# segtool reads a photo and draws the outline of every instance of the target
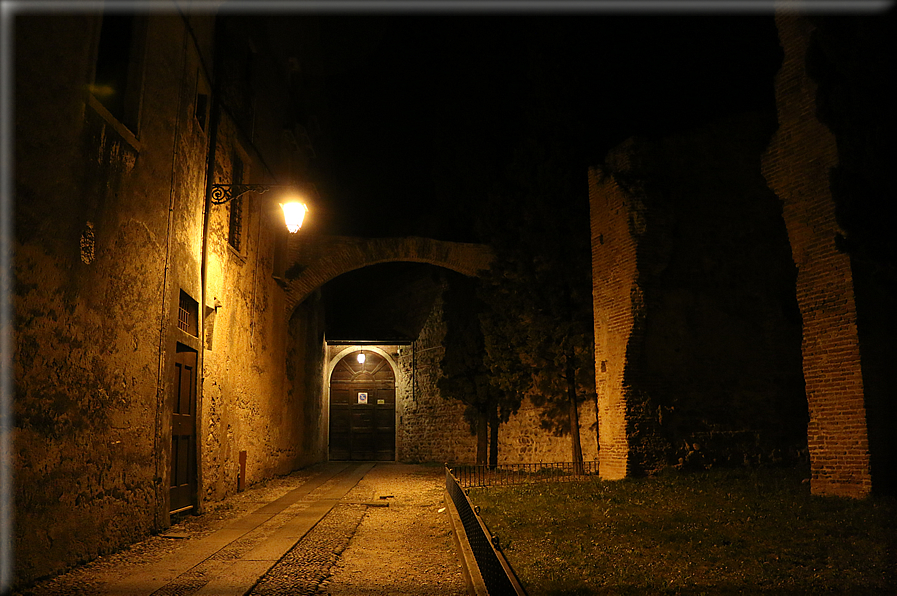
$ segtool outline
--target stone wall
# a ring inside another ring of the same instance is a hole
[[[479,244],[452,242],[416,237],[384,238],[362,238],[306,234],[289,239],[289,261],[285,276],[288,282],[288,307],[302,301],[310,292],[336,277],[345,273],[380,263],[399,262],[410,262],[431,264],[467,275],[475,275],[480,271],[488,268],[493,256],[489,247]]]
[[[759,159],[775,124],[767,117],[749,114],[718,122],[690,134],[654,141],[632,139],[609,154],[603,167],[590,170],[596,363],[602,477],[615,478],[654,471],[669,465],[700,465],[767,461],[801,454],[806,421],[800,365],[800,320],[793,297],[795,275],[778,201],[760,175]]]
[[[416,462],[473,464],[476,460],[476,438],[464,416],[465,404],[442,396],[437,386],[441,371],[446,325],[443,319],[443,297],[440,291],[416,340],[406,345],[364,345],[365,349],[375,350],[396,365],[396,461]],[[572,460],[570,436],[558,437],[541,428],[539,410],[526,398],[519,411],[506,423],[501,425],[499,435],[499,463],[567,462]],[[581,438],[584,460],[598,460],[597,440],[596,405],[593,400],[580,405]],[[336,358],[361,347],[347,345],[343,341],[327,346],[327,361],[332,369]]]
[[[536,407],[529,398],[525,398],[519,410],[505,423],[501,425],[499,435],[499,463],[573,462],[571,436],[556,436],[541,427],[541,415],[540,408]],[[596,415],[597,409],[595,400],[587,400],[579,405],[580,436],[583,461],[598,461],[598,433]]]
[[[152,50],[137,58],[146,95],[139,130],[126,127],[87,91],[101,19],[99,14],[87,11],[77,16],[17,16],[15,82],[16,103],[15,312],[15,428],[14,445],[16,579],[23,583],[124,545],[162,526],[167,466],[160,444],[159,409],[165,399],[172,309],[181,290],[199,297],[199,235],[186,232],[201,229],[205,137],[192,123],[192,95],[185,91],[195,83],[198,47],[184,53],[187,31],[177,19],[140,19],[135,27]],[[200,346],[196,337],[182,338],[194,350]],[[183,236],[175,232],[174,224],[186,227]],[[172,146],[179,149],[178,160],[173,159]]]
[[[227,205],[209,212],[207,299],[203,305],[203,225],[211,122],[201,114],[199,95],[212,87],[214,16],[183,18],[174,10],[134,19],[131,69],[135,112],[112,113],[103,102],[105,87],[92,86],[103,17],[99,11],[68,15],[17,15],[15,56],[16,134],[14,413],[15,582],[20,585],[122,547],[170,524],[169,504],[175,359],[179,352],[195,352],[202,374],[196,377],[197,485],[191,496],[193,509],[237,491],[240,451],[247,452],[247,485],[320,459],[322,324],[318,296],[299,308],[288,333],[286,293],[272,277],[278,222],[267,204],[250,195],[244,203],[244,244],[236,251],[227,243]],[[260,83],[250,88],[261,97],[254,131],[246,131],[225,114],[215,149],[216,181],[230,183],[234,149],[241,151],[252,182],[272,182],[280,177],[264,154],[278,153],[283,118],[277,113],[288,102],[277,91],[278,77],[261,35],[256,44]],[[289,370],[285,356],[291,344],[294,353]]]
[[[794,262],[797,267],[797,298],[803,321],[803,367],[810,416],[808,442],[812,465],[811,489],[816,494],[865,495],[871,488],[864,391],[853,277],[849,255],[838,249],[837,241],[846,234],[839,224],[831,188],[831,173],[839,159],[836,138],[826,125],[818,120],[817,85],[807,72],[807,55],[814,27],[808,19],[792,13],[779,13],[775,18],[786,57],[776,79],[777,102],[780,125],[763,159],[763,175],[782,202]]]
[[[282,425],[289,434],[281,443],[281,449],[290,451],[285,458],[278,458],[279,468],[275,470],[275,474],[284,474],[301,467],[327,460],[327,416],[324,385],[325,363],[324,310],[321,304],[320,292],[316,292],[297,307],[289,321],[289,339],[287,349],[287,390],[281,412],[296,419],[294,423]]]
[[[446,329],[442,314],[443,302],[440,294],[418,338],[412,345],[399,349],[400,374],[397,378],[397,400],[402,404],[403,416],[399,430],[402,448],[398,456],[401,461],[426,462],[476,463],[476,438],[464,416],[465,404],[441,395],[436,383],[442,374],[440,364],[443,354],[443,343]],[[570,436],[558,437],[541,428],[539,410],[526,398],[519,411],[499,428],[498,463],[567,462],[573,460]],[[597,444],[595,402],[588,401],[580,405],[580,420],[583,455],[585,460],[597,460]]]
[[[397,378],[397,403],[401,404],[403,416],[398,432],[401,436],[402,451],[397,455],[402,462],[439,462],[474,463],[476,458],[476,440],[463,416],[465,405],[459,402],[443,399],[437,387],[437,382],[441,375],[440,363],[443,356],[443,341],[445,334],[445,324],[442,319],[442,297],[440,293],[435,302],[433,308],[417,339],[410,345],[399,349],[400,374]]]

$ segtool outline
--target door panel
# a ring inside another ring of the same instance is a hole
[[[340,389],[332,386],[331,391],[330,428],[330,460],[347,460],[351,459],[350,443],[351,413],[349,405],[349,389]]]
[[[176,351],[172,382],[171,455],[170,484],[170,511],[177,511],[192,506],[196,485],[195,404],[196,371],[197,353],[190,351]]]
[[[356,399],[356,403],[353,406],[351,420],[351,436],[350,440],[351,448],[351,454],[350,458],[354,460],[374,460],[374,441],[375,435],[374,431],[373,414],[369,404],[359,404]],[[361,393],[368,393],[369,398],[371,393],[369,389]]]
[[[395,461],[395,382],[392,370],[385,359],[375,353],[366,352],[366,363],[357,363],[356,354],[351,354],[338,363],[331,377],[331,393],[330,460]],[[358,394],[366,394],[366,399],[360,399]]]

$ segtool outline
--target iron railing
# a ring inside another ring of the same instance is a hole
[[[478,507],[473,506],[468,496],[453,475],[450,468],[446,465],[446,488],[462,523],[468,541],[489,596],[525,596],[525,592],[505,558],[501,552],[497,536],[492,536],[479,515]]]
[[[598,473],[598,461],[587,461],[580,463],[567,462],[549,463],[503,464],[493,468],[485,465],[462,465],[452,466],[450,470],[462,488],[524,484],[540,482],[558,482],[574,480],[580,480],[586,477],[596,477]]]

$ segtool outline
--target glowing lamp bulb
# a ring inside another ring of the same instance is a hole
[[[287,203],[281,203],[281,206],[284,212],[285,222],[290,233],[295,233],[299,231],[303,223],[305,215],[308,210],[307,206],[303,203],[292,201]]]
[[[357,355],[357,360],[360,364],[364,364],[366,357],[364,353],[362,352]]]

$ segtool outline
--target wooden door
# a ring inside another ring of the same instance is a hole
[[[190,508],[193,504],[193,495],[196,489],[195,397],[197,353],[192,351],[177,351],[175,357],[175,364],[172,382],[171,456],[170,479],[170,512],[176,512]]]
[[[364,363],[358,363],[357,353],[351,354],[339,362],[331,377],[330,432],[330,460],[395,461],[395,380],[393,372],[386,360],[377,354],[365,351],[366,358]]]

